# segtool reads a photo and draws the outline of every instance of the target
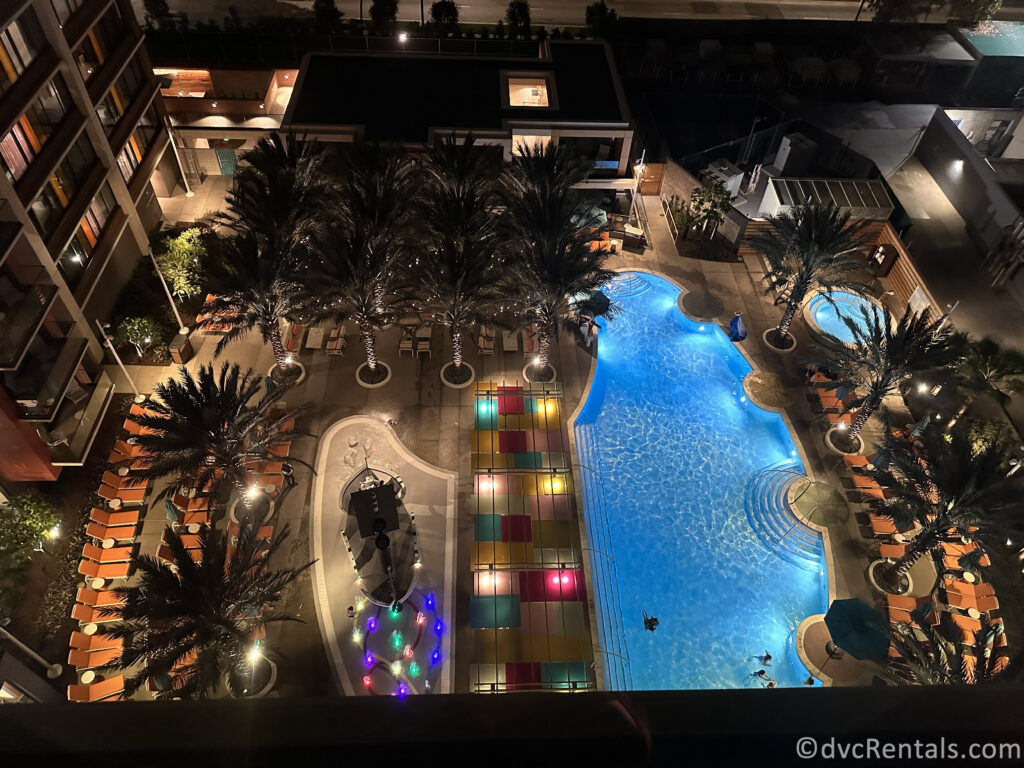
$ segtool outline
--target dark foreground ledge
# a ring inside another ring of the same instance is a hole
[[[134,766],[262,766],[394,764],[408,759],[418,765],[583,765],[584,759],[595,765],[937,765],[946,762],[927,752],[929,742],[946,751],[986,742],[1024,744],[1019,708],[1024,686],[992,685],[969,688],[890,688],[684,692],[477,695],[323,699],[42,705],[29,704],[0,707],[0,765]],[[878,751],[886,744],[908,744],[901,758],[844,760],[837,754],[841,744],[860,743],[865,751],[872,738]],[[1003,759],[956,759],[960,765],[1020,763],[1024,758],[1003,748]],[[797,757],[798,739],[814,738],[817,752],[812,760]],[[822,760],[822,750],[830,751],[834,757]]]

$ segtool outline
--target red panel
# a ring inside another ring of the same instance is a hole
[[[532,541],[532,529],[531,518],[526,515],[509,515],[501,517],[501,540],[505,542],[523,542]]]
[[[523,396],[499,396],[498,401],[498,411],[499,415],[510,414],[523,414],[525,411],[525,401]]]
[[[498,433],[499,441],[499,452],[504,453],[521,453],[527,451],[527,433],[524,431],[501,431]]]
[[[532,662],[516,662],[512,663],[506,663],[506,683],[510,685],[528,683],[539,683],[541,680],[541,667],[540,663]]]
[[[585,599],[586,593],[582,571],[569,569],[565,570],[551,570],[520,572],[520,599],[524,602],[542,602],[576,601]]]

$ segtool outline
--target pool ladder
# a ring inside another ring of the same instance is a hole
[[[789,492],[796,483],[807,479],[806,475],[794,468],[791,462],[785,461],[762,470],[752,478],[747,487],[745,497],[745,506],[749,523],[767,547],[784,560],[805,570],[817,572],[821,570],[823,562],[823,543],[819,533],[800,522],[791,509],[789,502]]]

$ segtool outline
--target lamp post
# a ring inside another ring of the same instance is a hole
[[[116,362],[129,384],[135,395],[136,402],[140,402],[145,399],[138,389],[123,363],[106,331],[109,325],[103,326],[98,319],[94,321],[103,341],[112,354]]]
[[[0,619],[0,638],[8,640],[23,652],[41,665],[46,668],[47,677],[52,680],[61,676],[63,672],[63,667],[59,664],[51,664],[4,628],[10,623],[10,618],[6,618]]]
[[[179,334],[186,335],[189,333],[189,329],[185,325],[175,304],[167,283],[163,275],[155,256],[151,251],[149,255],[168,299],[174,315],[179,325]]]

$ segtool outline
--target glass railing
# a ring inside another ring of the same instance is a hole
[[[80,411],[75,411],[70,418],[56,425],[50,432],[50,449],[53,465],[58,466],[82,466],[91,448],[96,435],[114,394],[114,385],[107,373],[102,372],[88,401]]]
[[[56,414],[71,384],[72,379],[84,356],[87,342],[85,338],[72,338],[66,340],[57,356],[48,367],[39,365],[35,360],[26,359],[19,370],[20,375],[24,369],[39,384],[31,399],[18,399],[22,417],[31,421],[50,421]]]
[[[16,288],[6,277],[0,276],[0,287],[5,291],[0,300],[0,370],[10,370],[17,367],[38,330],[57,293],[57,287],[48,281],[42,280],[24,289]]]

